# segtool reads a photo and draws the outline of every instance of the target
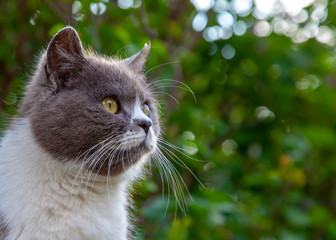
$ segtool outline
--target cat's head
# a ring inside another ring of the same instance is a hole
[[[27,90],[25,98],[20,110],[21,115],[29,118],[34,136],[43,149],[60,161],[80,161],[88,169],[103,174],[115,175],[123,172],[130,166],[155,151],[160,130],[155,98],[151,92],[144,76],[144,66],[150,50],[150,46],[146,44],[140,52],[127,59],[121,59],[102,57],[94,53],[85,53],[77,33],[72,27],[66,27],[57,33],[51,41]]]

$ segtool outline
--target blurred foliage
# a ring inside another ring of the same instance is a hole
[[[56,31],[67,24],[74,26],[79,32],[83,42],[103,54],[126,56],[134,53],[150,40],[152,44],[152,50],[148,65],[148,80],[173,79],[185,83],[195,92],[197,103],[183,84],[172,82],[174,86],[163,89],[161,110],[166,132],[165,139],[180,147],[199,162],[175,152],[206,187],[204,189],[191,172],[171,160],[181,175],[192,199],[184,189],[189,210],[185,213],[180,211],[174,198],[167,190],[167,183],[163,186],[157,168],[152,166],[153,175],[136,186],[134,191],[136,224],[139,228],[136,232],[136,239],[175,239],[230,239],[241,240],[250,239],[271,240],[336,239],[336,123],[336,53],[332,46],[322,44],[312,38],[299,44],[284,35],[271,34],[263,39],[254,35],[252,27],[243,35],[209,42],[204,39],[202,34],[193,30],[192,25],[193,18],[198,12],[188,0],[133,1],[134,7],[124,7],[130,1],[110,1],[93,2],[8,0],[2,2],[0,12],[0,96],[0,127],[5,128],[5,122],[16,113],[16,107],[22,97],[23,86],[27,82],[40,53]],[[328,4],[328,15],[323,24],[334,30],[336,25],[336,2],[331,0]],[[221,50],[229,44],[235,55],[229,60],[223,58]],[[209,19],[215,19],[215,12],[208,11]]]

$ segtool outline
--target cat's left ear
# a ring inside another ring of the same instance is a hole
[[[148,44],[146,43],[141,51],[137,53],[130,57],[123,60],[128,66],[136,72],[140,73],[144,71],[145,65],[146,62],[150,51],[150,43]]]
[[[59,31],[53,38],[49,44],[47,51],[47,62],[45,68],[47,79],[56,89],[58,89],[66,85],[67,82],[70,77],[70,75],[78,69],[85,58],[84,55],[80,39],[75,29],[69,26]]]

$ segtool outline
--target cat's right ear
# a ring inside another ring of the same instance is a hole
[[[144,71],[145,65],[147,59],[151,48],[150,43],[148,44],[146,43],[141,51],[128,58],[124,59],[123,62],[125,63],[132,69],[136,72],[138,73],[142,73]]]
[[[45,66],[45,70],[47,79],[53,86],[57,90],[65,86],[69,78],[71,73],[78,68],[85,59],[80,39],[75,29],[71,27],[65,27],[56,34],[51,41],[48,46],[47,53],[47,62]]]

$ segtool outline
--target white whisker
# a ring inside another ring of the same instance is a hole
[[[166,145],[167,146],[172,148],[176,151],[188,158],[195,161],[200,162],[205,162],[205,160],[202,160],[194,158],[184,152],[184,149],[180,147],[174,145],[169,142],[162,139],[157,140],[161,143]]]
[[[195,95],[192,89],[186,84],[184,82],[173,79],[161,79],[154,81],[149,84],[148,85],[149,89],[155,90],[156,87],[160,87],[161,86],[166,87],[164,86],[171,87],[180,88],[188,91],[191,93],[194,99],[195,103],[197,103],[197,100]],[[175,83],[183,85],[183,87],[175,85],[173,84]]]
[[[161,92],[151,92],[154,94],[161,94],[166,95],[170,97],[178,104],[179,104],[178,100],[173,96],[170,94],[165,92],[159,91]]]
[[[162,145],[159,146],[163,148],[161,149],[166,152],[171,158],[172,160],[182,167],[188,170],[199,183],[204,189],[206,187],[203,184],[191,170],[183,161],[179,159],[177,155],[175,154],[170,150]]]

